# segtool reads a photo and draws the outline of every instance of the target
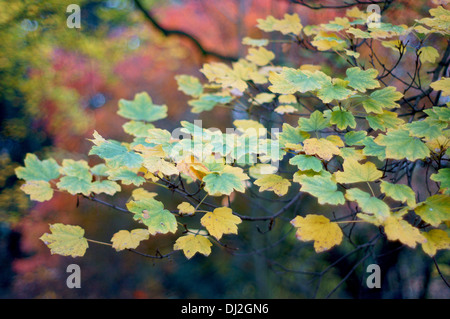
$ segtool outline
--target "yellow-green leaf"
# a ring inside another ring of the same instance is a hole
[[[25,192],[26,194],[30,195],[30,199],[33,200],[41,202],[49,200],[53,197],[53,190],[48,182],[43,180],[37,181],[30,180],[21,186],[21,190]]]
[[[382,177],[383,173],[376,168],[375,164],[369,162],[361,164],[356,160],[349,158],[344,161],[343,166],[344,170],[343,172],[339,171],[335,172],[336,181],[339,183],[348,183],[369,182],[377,180]]]
[[[428,232],[425,232],[421,234],[428,240],[424,243],[422,243],[422,247],[425,253],[431,257],[436,256],[437,250],[450,249],[450,239],[448,235],[444,230],[438,229],[433,229]]]
[[[85,252],[88,247],[88,243],[84,235],[85,232],[84,229],[78,226],[69,225],[65,225],[60,223],[55,223],[57,224],[50,225],[51,234],[46,233],[39,238],[50,248],[52,254],[58,254],[64,256],[71,256],[73,257],[84,256]]]

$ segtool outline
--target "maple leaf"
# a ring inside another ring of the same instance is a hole
[[[389,240],[394,241],[398,240],[404,244],[412,248],[416,247],[417,243],[426,243],[426,238],[421,234],[419,230],[404,220],[403,220],[390,216],[385,221],[383,224],[384,226],[384,230]]]
[[[149,234],[148,230],[144,229],[135,229],[130,232],[126,230],[121,230],[113,235],[111,242],[113,243],[112,246],[117,251],[121,251],[125,249],[134,249],[138,247],[141,241],[149,239]]]
[[[185,202],[183,202],[177,206],[180,215],[185,215],[190,216],[195,214],[195,207],[190,204],[191,203]]]
[[[211,248],[212,244],[209,239],[202,235],[189,234],[178,238],[174,245],[174,250],[183,250],[183,252],[188,259],[192,258],[196,253],[200,253],[206,256],[209,256],[211,252]]]
[[[22,191],[29,195],[31,200],[39,201],[41,202],[45,201],[50,200],[53,196],[54,191],[53,190],[48,182],[42,180],[38,181],[37,181],[32,180],[28,181],[20,187]]]
[[[431,257],[435,256],[438,250],[446,249],[450,249],[450,239],[448,235],[444,230],[438,229],[433,229],[428,232],[421,233],[426,238],[426,242],[422,243],[422,248],[426,254]]]
[[[279,196],[283,196],[287,193],[289,188],[291,184],[289,180],[285,179],[278,175],[273,174],[269,174],[264,176],[263,176],[258,179],[254,182],[255,185],[260,186],[259,192],[262,192],[268,190],[272,191]]]
[[[118,114],[125,118],[133,120],[140,120],[148,122],[156,121],[167,117],[167,105],[157,105],[153,104],[151,97],[145,92],[140,92],[142,93],[137,93],[132,101],[126,100],[123,99],[119,100],[119,109]]]
[[[304,241],[314,241],[314,248],[317,253],[323,252],[328,250],[342,242],[343,234],[341,229],[337,223],[330,222],[329,219],[321,215],[315,215],[309,214],[304,217],[300,216],[296,216],[290,223],[297,229],[296,234],[297,239]]]
[[[128,202],[126,205],[129,211],[130,211],[134,214],[133,219],[138,220],[142,222],[147,226],[149,231],[152,236],[158,233],[165,234],[170,232],[175,233],[177,229],[177,222],[175,216],[169,211],[164,208],[164,204],[152,198],[142,199]]]
[[[303,141],[303,151],[308,155],[316,155],[326,161],[330,161],[334,155],[339,155],[340,151],[338,147],[328,140],[323,138],[318,139],[316,138],[310,138]]]
[[[376,168],[375,164],[369,162],[361,164],[356,160],[348,158],[344,161],[343,166],[344,172],[338,171],[334,173],[337,183],[348,183],[369,182],[377,180],[382,177],[383,173]]]
[[[216,208],[213,212],[207,212],[201,219],[201,224],[207,229],[209,233],[217,239],[220,240],[223,234],[237,234],[238,229],[236,225],[241,223],[243,221],[237,216],[233,215],[232,210],[227,207]]]
[[[58,254],[64,256],[71,256],[73,257],[84,256],[85,252],[88,247],[88,243],[84,235],[85,232],[84,229],[78,226],[69,225],[65,225],[60,223],[50,225],[51,234],[46,233],[40,237],[40,240],[44,242],[50,249],[52,254]]]
[[[25,158],[24,162],[26,167],[19,167],[15,169],[16,176],[21,179],[28,181],[49,181],[58,178],[60,175],[59,171],[60,167],[54,159],[49,159],[40,161],[36,155],[28,153]]]

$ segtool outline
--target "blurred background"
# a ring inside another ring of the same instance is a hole
[[[227,62],[246,55],[246,49],[241,43],[243,36],[276,38],[280,35],[263,33],[255,27],[257,19],[272,15],[280,19],[285,13],[298,13],[304,25],[323,23],[345,14],[345,10],[314,10],[282,0],[108,0],[101,1],[50,0],[0,0],[0,298],[299,298],[324,297],[336,286],[359,259],[357,254],[348,257],[320,277],[298,271],[320,272],[351,250],[345,244],[329,253],[317,255],[310,244],[297,241],[287,225],[265,234],[267,223],[241,224],[241,237],[229,236],[227,244],[231,247],[240,246],[238,251],[215,246],[210,257],[196,256],[189,261],[181,254],[174,254],[170,259],[152,260],[127,252],[118,253],[109,247],[91,244],[84,258],[52,256],[39,237],[48,230],[48,224],[58,222],[81,225],[90,238],[108,242],[113,234],[121,229],[131,229],[136,226],[132,219],[110,208],[65,194],[57,193],[51,201],[42,203],[31,202],[19,188],[20,184],[14,174],[14,168],[22,164],[26,153],[33,152],[41,158],[51,156],[60,162],[63,158],[86,159],[94,166],[99,158],[86,156],[92,144],[88,140],[95,129],[104,137],[124,141],[130,140],[121,127],[125,120],[116,115],[119,98],[132,99],[137,92],[147,91],[155,103],[169,105],[168,118],[157,123],[158,127],[170,129],[177,127],[180,120],[203,119],[203,127],[229,127],[234,119],[228,110],[219,109],[199,115],[191,113],[185,95],[177,89],[175,74],[189,74],[202,77],[198,70],[207,61]],[[386,242],[378,253],[383,271],[383,289],[375,291],[364,289],[366,274],[362,268],[352,274],[332,297],[345,298],[449,298],[449,294],[432,263],[419,248],[414,251]],[[327,54],[319,55],[285,44],[276,44],[270,48],[280,57],[277,62],[288,65],[322,64],[327,73],[342,72],[346,67],[341,60]],[[383,14],[383,21],[412,25],[415,19],[427,15],[432,1],[398,0]],[[156,248],[162,253],[169,252],[177,236],[157,236],[141,246],[140,250],[154,254]],[[82,289],[66,288],[66,266],[75,262],[81,266]],[[81,29],[68,29],[66,7],[73,3],[81,6]],[[213,53],[205,55],[189,38],[172,35],[166,36],[165,31],[174,29],[188,33],[198,40],[204,49]],[[174,209],[181,199],[159,189],[159,199]],[[437,257],[441,270],[450,276],[450,256],[440,252]],[[108,200],[123,207],[132,189],[124,186],[124,192]],[[257,207],[242,199],[235,204],[244,212],[258,211]],[[308,209],[321,210],[314,202],[306,203]],[[272,205],[269,199],[260,203],[270,210]],[[319,1],[334,6],[342,1]],[[362,241],[371,235],[361,231]],[[386,57],[393,53],[386,48]]]

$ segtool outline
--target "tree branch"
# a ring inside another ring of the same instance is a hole
[[[139,0],[134,0],[135,5],[138,10],[141,11],[145,18],[159,31],[165,36],[167,37],[172,35],[176,35],[188,39],[198,49],[203,57],[209,56],[217,58],[226,61],[237,61],[239,57],[233,56],[229,56],[221,54],[217,52],[211,51],[205,48],[197,38],[190,34],[182,30],[174,29],[168,29],[162,26],[154,17],[151,12],[145,9]]]

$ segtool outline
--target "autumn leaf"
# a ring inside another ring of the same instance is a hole
[[[344,172],[338,171],[334,173],[337,183],[348,183],[368,182],[375,181],[381,178],[383,174],[382,172],[378,170],[374,163],[368,162],[361,164],[356,160],[348,158],[344,161],[343,166]]]
[[[390,216],[385,220],[384,224],[384,230],[389,240],[394,241],[398,240],[402,243],[412,248],[416,247],[417,243],[422,243],[422,244],[426,242],[426,238],[421,234],[419,230],[404,220],[400,219]]]
[[[421,233],[426,238],[426,242],[422,243],[422,247],[425,253],[431,257],[435,257],[437,250],[450,249],[450,239],[448,235],[444,230],[438,229],[433,229],[428,232]]]
[[[88,247],[88,243],[84,235],[85,232],[84,229],[78,226],[69,225],[65,225],[60,223],[55,223],[57,224],[50,225],[51,234],[46,233],[40,237],[40,240],[44,242],[50,249],[52,254],[56,254],[64,256],[71,256],[73,257],[84,256],[85,252]]]
[[[209,239],[202,235],[187,234],[189,235],[179,237],[174,244],[174,250],[183,250],[183,252],[188,259],[192,258],[196,253],[200,253],[206,256],[209,256],[211,252],[211,248],[212,244]]]
[[[207,212],[201,219],[201,224],[207,229],[209,233],[217,239],[220,240],[223,234],[237,234],[238,229],[236,225],[241,223],[243,221],[237,216],[233,215],[232,210],[227,207],[216,208],[213,212]]]
[[[144,229],[135,229],[130,232],[126,230],[121,230],[113,235],[111,242],[113,243],[112,246],[116,251],[120,251],[126,249],[134,249],[138,247],[141,241],[149,239],[149,234],[148,230]]]
[[[53,196],[54,191],[53,190],[48,182],[42,180],[38,181],[31,180],[24,183],[26,184],[21,185],[21,190],[25,192],[26,194],[30,195],[30,199],[33,200],[41,202],[50,200]]]
[[[255,185],[260,186],[259,192],[268,191],[266,190],[272,191],[279,196],[281,196],[285,195],[288,191],[291,184],[289,180],[285,179],[278,175],[273,174],[269,174],[257,179],[254,183]]]
[[[310,214],[305,217],[297,216],[290,223],[297,229],[296,234],[297,239],[304,241],[314,241],[314,248],[317,253],[323,252],[328,250],[342,242],[343,234],[341,229],[337,223],[332,222],[327,218],[321,215],[312,215]]]
[[[326,161],[330,161],[334,155],[339,155],[341,150],[337,147],[333,143],[326,139],[322,138],[319,139],[315,138],[311,138],[303,141],[303,149],[306,155],[316,155]]]
[[[178,211],[179,209],[179,214],[181,215],[185,215],[190,216],[195,214],[195,207],[190,204],[191,203],[185,202],[183,202],[177,206]]]

